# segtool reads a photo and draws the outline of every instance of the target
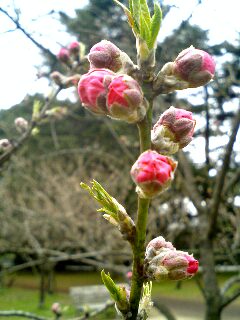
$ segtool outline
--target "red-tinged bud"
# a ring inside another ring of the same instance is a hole
[[[213,78],[215,71],[215,63],[212,57],[206,52],[202,50],[196,49],[192,46],[186,49],[179,53],[179,54],[175,60],[173,66],[173,74],[179,79],[188,82],[188,87],[193,88],[198,87],[206,84]]]
[[[7,139],[0,139],[0,154],[5,152],[9,150],[12,146],[11,142]]]
[[[74,56],[78,56],[79,54],[80,49],[80,45],[79,42],[75,41],[73,42],[71,42],[68,47],[69,53],[73,55]]]
[[[155,280],[157,281],[165,279],[176,280],[181,280],[191,278],[198,270],[198,261],[191,255],[186,252],[180,251],[175,249],[170,243],[165,241],[162,237],[158,237],[150,242],[147,247],[145,259],[145,268],[146,274],[150,280]],[[158,245],[163,243],[163,246]]]
[[[89,55],[88,53],[88,57],[90,64],[90,68],[106,68],[116,72],[122,67],[122,62],[120,56],[121,50],[111,42],[106,40],[102,40],[102,41],[94,45],[91,49]]]
[[[154,149],[162,154],[172,154],[176,152],[180,149],[188,145],[192,140],[193,135],[196,122],[192,117],[192,113],[183,109],[179,109],[172,106],[163,113],[158,121],[154,126],[151,135],[152,145]]]
[[[106,68],[111,70],[115,72],[117,72],[124,68],[126,64],[133,65],[133,63],[130,58],[126,53],[122,51],[115,45],[111,42],[106,40],[102,40],[102,41],[94,45],[91,49],[89,54],[88,55],[88,59],[90,63],[90,68]]]
[[[155,197],[167,189],[170,185],[173,179],[175,170],[177,165],[172,159],[163,155],[158,154],[157,152],[152,150],[148,150],[141,154],[138,159],[133,166],[131,170],[131,175],[133,180],[137,185],[137,191],[140,197],[145,198],[151,198]]]
[[[130,123],[134,123],[142,120],[146,113],[147,106],[145,101],[143,95],[141,88],[136,80],[131,77],[127,75],[120,75],[114,77],[108,88],[107,103],[108,111],[110,116],[115,119],[123,120]]]
[[[57,57],[59,60],[60,61],[64,63],[68,64],[68,63],[70,59],[69,51],[65,48],[61,48],[58,54],[57,53]]]
[[[97,114],[103,114],[108,115],[108,111],[106,105],[106,101],[108,90],[109,85],[111,82],[115,74],[107,69],[92,69],[86,74],[82,76],[79,82],[78,87],[78,93],[84,107]]]
[[[68,88],[73,86],[77,87],[80,79],[80,75],[78,74],[72,75],[74,76],[67,77],[63,75],[59,72],[57,71],[53,71],[50,76],[55,83],[62,88]]]
[[[18,132],[23,133],[28,129],[28,121],[21,117],[19,117],[15,119],[14,122],[16,129]]]

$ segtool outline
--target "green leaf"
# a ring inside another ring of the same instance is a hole
[[[40,114],[41,108],[41,102],[39,100],[35,100],[33,106],[32,118],[34,121],[38,120],[38,118]]]
[[[101,272],[101,277],[104,284],[108,290],[112,298],[115,302],[117,302],[121,301],[121,294],[119,286],[117,286],[111,278],[110,274],[107,275],[104,271],[103,269]]]
[[[150,31],[149,26],[150,26],[145,19],[143,15],[141,15],[140,18],[140,34],[141,38],[145,40],[147,44],[148,44],[148,43],[151,39]]]
[[[138,32],[139,34],[140,30],[139,26],[140,22],[141,10],[140,0],[132,0],[132,13],[134,21],[134,25]]]
[[[145,23],[149,26],[147,27],[150,28],[151,20],[149,9],[147,3],[147,1],[145,0],[140,0],[141,12],[141,16],[143,16],[145,21],[147,22]]]
[[[134,20],[131,12],[127,7],[117,0],[113,0],[114,2],[122,8],[126,16],[127,16],[128,22],[131,28],[134,28]]]
[[[151,49],[153,48],[157,38],[159,32],[162,19],[162,12],[160,7],[158,3],[154,3],[154,14],[151,20],[150,37],[149,45],[149,49]]]

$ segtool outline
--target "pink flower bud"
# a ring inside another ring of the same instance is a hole
[[[15,119],[14,122],[16,128],[18,132],[22,133],[25,132],[28,128],[28,121],[21,117],[19,117]]]
[[[181,251],[177,250],[173,247],[171,243],[165,241],[163,237],[159,237],[152,240],[148,245],[146,250],[145,261],[145,270],[148,277],[150,279],[159,281],[164,279],[179,280],[190,278],[198,271],[198,261],[191,255],[186,252]]]
[[[70,60],[70,58],[69,51],[67,49],[63,48],[62,47],[57,55],[58,60],[62,62],[63,63],[64,63],[68,64]]]
[[[146,105],[143,98],[143,94],[138,82],[131,77],[127,75],[120,75],[115,77],[110,84],[108,90],[109,88],[107,99],[107,105],[109,114],[112,118],[119,119],[132,123],[142,120],[146,113]]]
[[[56,302],[52,304],[51,309],[53,313],[57,315],[61,315],[62,312],[60,303]]]
[[[0,154],[5,152],[11,148],[12,146],[11,142],[7,139],[0,139]]]
[[[79,82],[78,87],[78,93],[84,107],[97,114],[109,114],[106,106],[106,99],[108,91],[108,87],[111,81],[115,74],[109,70],[105,69],[92,69],[86,74],[82,76]]]
[[[137,191],[141,197],[146,198],[152,198],[158,195],[169,187],[173,178],[177,163],[170,158],[159,154],[155,151],[149,150],[141,154],[138,159],[133,166],[131,170],[131,175],[133,180],[137,185]]]
[[[75,41],[73,42],[71,42],[68,47],[69,53],[75,56],[77,56],[78,55],[80,50],[80,46],[79,42]]]
[[[163,154],[172,154],[178,151],[178,149],[184,148],[186,146],[192,141],[192,138],[196,121],[192,118],[192,113],[183,109],[177,109],[172,106],[163,113],[158,121],[154,126],[151,135],[152,144],[154,149]]]
[[[206,84],[213,78],[215,71],[215,63],[212,57],[206,52],[202,50],[196,49],[192,46],[186,49],[179,53],[179,54],[175,60],[173,66],[173,74],[181,80],[188,81],[189,87],[193,88],[201,86]]]

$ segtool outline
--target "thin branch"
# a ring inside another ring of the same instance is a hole
[[[22,135],[18,141],[14,143],[12,147],[0,156],[0,166],[8,160],[9,160],[11,156],[15,153],[23,146],[25,142],[31,135],[33,129],[37,126],[38,122],[34,121],[31,121],[28,128],[24,134]],[[49,107],[56,97],[61,90],[61,88],[58,88],[54,93],[51,98],[47,101],[41,110],[39,117],[39,119],[42,119],[44,117],[45,113],[45,112]],[[1,11],[1,7],[0,9]]]
[[[224,285],[221,290],[221,294],[224,296],[229,289],[234,285],[239,282],[240,284],[240,275],[236,275],[238,276],[234,276],[232,277],[224,283]]]
[[[69,320],[85,320],[96,316],[102,313],[108,309],[109,308],[114,306],[114,302],[107,302],[103,307],[99,309],[86,314],[80,317],[74,318]]]
[[[14,18],[6,11],[2,8],[0,8],[0,12],[1,12],[9,18],[15,25],[18,30],[19,30],[30,40],[41,50],[51,58],[52,60],[57,61],[57,59],[55,55],[48,49],[46,48],[38,42],[32,37],[30,33],[29,33],[20,25],[19,20]]]
[[[154,300],[153,299],[154,307],[163,315],[164,315],[167,320],[177,320],[175,316],[172,313],[168,307],[164,304],[159,302],[160,301]]]
[[[230,295],[224,298],[221,305],[221,309],[225,308],[228,305],[235,300],[240,296],[240,288],[237,289]]]
[[[188,159],[182,151],[178,151],[178,158],[180,169],[181,170],[183,174],[183,178],[182,178],[184,186],[187,192],[189,197],[199,213],[203,213],[203,208],[201,205],[202,199],[200,194],[196,187],[196,185],[194,177],[191,170],[190,164]]]
[[[213,195],[211,208],[210,213],[210,214],[209,237],[213,237],[216,229],[216,222],[217,220],[221,197],[227,172],[229,168],[231,156],[237,133],[239,128],[240,120],[240,107],[234,119],[232,127],[232,132],[230,136],[229,141],[227,145],[225,155],[224,155],[222,167],[216,179],[216,186]]]
[[[32,313],[28,312],[21,311],[15,310],[12,310],[8,311],[0,311],[0,317],[22,317],[37,320],[47,320],[48,318],[38,316]]]

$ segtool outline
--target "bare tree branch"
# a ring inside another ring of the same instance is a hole
[[[232,127],[232,131],[226,150],[224,157],[222,166],[216,179],[216,184],[213,195],[210,213],[209,235],[209,237],[213,237],[214,234],[216,230],[216,224],[219,208],[221,201],[220,201],[224,185],[226,175],[229,168],[231,156],[236,137],[239,128],[240,120],[240,107],[234,119]]]
[[[23,28],[19,22],[19,19],[16,19],[10,15],[7,11],[2,8],[0,8],[0,12],[1,12],[9,18],[15,25],[18,30],[19,30],[30,40],[41,50],[53,60],[53,61],[57,61],[57,59],[55,55],[48,49],[46,48],[32,37],[30,33],[29,33]]]
[[[32,313],[28,312],[20,311],[16,310],[13,310],[9,311],[0,311],[0,317],[22,317],[37,320],[47,320],[47,318],[38,316]]]
[[[9,160],[12,155],[17,152],[20,148],[31,135],[33,129],[37,126],[38,122],[37,122],[33,120],[29,125],[28,129],[24,133],[17,142],[15,142],[11,148],[10,148],[4,153],[0,156],[0,166],[8,160]],[[45,104],[42,108],[39,117],[39,119],[42,119],[44,115],[46,110],[47,110],[58,94],[61,90],[60,86],[53,94],[52,96]],[[1,11],[1,7],[0,9]]]

